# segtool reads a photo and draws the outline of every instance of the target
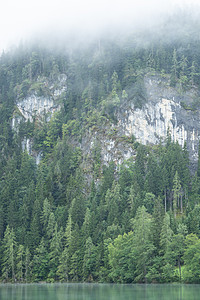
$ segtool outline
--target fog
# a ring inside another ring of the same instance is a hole
[[[137,30],[141,28],[148,28],[160,22],[168,15],[172,15],[175,11],[190,10],[194,5],[198,5],[198,0],[106,0],[60,0],[54,1],[40,0],[8,0],[1,4],[0,21],[0,51],[8,49],[14,45],[34,39],[47,41],[52,39],[56,40],[56,38],[60,40],[64,37],[70,35],[76,37],[95,36],[104,33],[116,32],[114,33],[126,32],[133,29]]]

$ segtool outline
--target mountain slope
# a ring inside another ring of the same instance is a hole
[[[176,281],[199,282],[194,253],[198,253],[200,233],[199,207],[200,203],[200,168],[198,155],[200,106],[199,87],[200,43],[198,39],[152,40],[147,43],[141,42],[142,38],[130,36],[128,40],[118,41],[102,38],[83,47],[72,47],[71,52],[64,49],[49,49],[38,46],[22,47],[2,55],[0,61],[0,247],[1,254],[0,273],[2,280],[15,282],[44,281],[95,281],[128,283],[133,282],[171,282]],[[185,272],[180,272],[183,265]]]

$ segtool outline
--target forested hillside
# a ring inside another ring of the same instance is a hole
[[[2,54],[0,58],[0,278],[4,282],[73,281],[85,281],[131,283],[136,282],[168,282],[181,281],[193,283],[200,283],[200,164],[195,175],[191,175],[187,144],[183,148],[172,140],[169,131],[164,142],[157,145],[143,146],[133,137],[119,137],[132,148],[135,155],[120,163],[115,161],[105,164],[102,160],[100,147],[96,144],[89,156],[78,146],[88,130],[92,133],[105,127],[115,125],[117,121],[117,112],[125,101],[134,104],[135,108],[141,108],[146,102],[144,79],[145,74],[155,74],[170,79],[170,85],[179,90],[183,94],[193,87],[199,95],[200,81],[200,40],[196,34],[192,39],[189,31],[182,31],[179,38],[169,39],[168,35],[153,39],[147,38],[141,33],[140,37],[132,35],[121,40],[102,38],[83,46],[69,48],[70,44],[64,45],[62,49],[48,48],[36,45],[29,46],[21,45],[17,48]],[[60,109],[51,117],[33,115],[32,120],[26,120],[22,116],[18,125],[12,126],[13,117],[20,113],[17,107],[17,102],[33,93],[37,96],[49,96],[51,92],[51,84],[55,85],[62,74],[66,75],[67,87],[56,99]],[[41,153],[40,163],[36,164],[35,158],[27,153],[21,145],[25,137],[31,139],[31,147],[35,153]],[[200,98],[196,97],[189,103],[181,103],[184,109],[196,112],[200,110]],[[110,135],[116,135],[115,130],[111,130]]]

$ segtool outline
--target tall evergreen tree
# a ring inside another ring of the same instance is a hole
[[[15,281],[16,273],[16,240],[13,228],[11,230],[8,224],[7,226],[2,243],[3,250],[2,265],[2,277],[7,281],[11,280],[14,281]]]
[[[180,197],[181,193],[181,185],[179,177],[178,172],[176,171],[173,182],[173,204],[174,216],[176,219],[177,207],[179,204]]]
[[[95,279],[96,269],[96,250],[91,238],[92,237],[88,237],[85,244],[85,251],[83,259],[83,279],[90,282],[94,280]]]
[[[49,270],[49,263],[48,265],[49,260],[49,256],[46,245],[45,244],[44,238],[42,238],[39,245],[35,250],[32,262],[33,274],[33,280],[37,282],[37,281],[41,281],[47,278]]]
[[[151,218],[149,214],[147,212],[144,206],[138,208],[135,218],[133,221],[134,243],[137,246],[133,248],[133,255],[136,262],[135,275],[135,281],[138,282],[143,282],[147,283],[147,275],[150,267],[152,263],[152,256],[155,248],[152,242],[151,237]]]
[[[57,224],[56,222],[55,226],[51,241],[50,242],[49,262],[49,269],[48,280],[52,281],[57,280],[57,271],[59,263],[59,258],[62,252],[63,248],[62,246],[63,232],[62,227],[58,232]]]
[[[24,247],[23,245],[19,245],[17,250],[16,257],[16,277],[17,281],[22,282],[24,281],[25,262],[24,259],[25,258],[24,255],[25,254],[24,251]]]

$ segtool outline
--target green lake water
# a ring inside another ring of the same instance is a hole
[[[154,285],[138,285],[140,284],[133,285],[101,284],[26,284],[0,284],[0,300],[62,300],[66,299],[71,300],[131,300],[171,300],[200,300],[200,285],[182,285],[176,284]]]

